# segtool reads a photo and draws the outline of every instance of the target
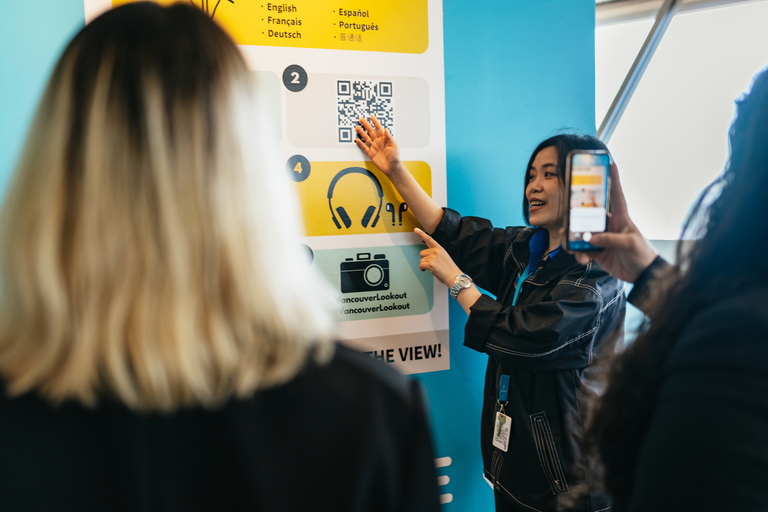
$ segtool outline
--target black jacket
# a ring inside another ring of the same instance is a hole
[[[595,265],[582,266],[564,251],[560,251],[523,283],[517,306],[512,306],[515,279],[527,265],[530,256],[529,241],[538,228],[517,227],[495,228],[485,219],[461,216],[447,208],[442,220],[432,237],[447,249],[458,265],[480,287],[496,296],[483,295],[472,307],[465,329],[465,346],[489,355],[481,425],[481,441],[485,476],[508,501],[524,505],[523,509],[547,511],[564,510],[599,511],[611,506],[608,497],[592,492],[596,476],[592,462],[581,453],[580,444],[587,413],[588,395],[600,391],[589,385],[591,364],[602,345],[617,338],[623,325],[625,300],[623,284]],[[499,382],[502,374],[510,375],[509,399],[503,410],[513,420],[507,453],[492,446],[495,415],[499,409]],[[569,505],[577,487],[589,490],[578,502]]]
[[[216,410],[189,409],[170,414],[137,414],[117,404],[104,404],[92,411],[71,403],[55,408],[33,395],[11,398],[0,392],[0,511],[218,511],[235,510],[303,512],[313,510],[371,512],[440,511],[433,454],[420,386],[377,360],[339,346],[332,361],[323,367],[311,365],[286,385],[259,392],[249,399],[233,401]]]

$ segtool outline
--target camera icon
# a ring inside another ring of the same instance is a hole
[[[364,292],[371,291],[384,290],[389,288],[389,262],[384,254],[375,254],[371,260],[371,253],[358,253],[355,259],[351,258],[347,258],[340,265],[340,273],[341,289],[342,293]]]

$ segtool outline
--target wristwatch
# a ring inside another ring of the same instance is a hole
[[[452,298],[456,299],[460,291],[464,289],[468,288],[472,285],[473,281],[467,274],[461,274],[456,277],[453,285],[450,291],[450,294]]]

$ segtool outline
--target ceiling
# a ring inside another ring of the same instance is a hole
[[[644,18],[654,18],[666,0],[596,0],[596,21],[597,25],[621,22]],[[678,0],[677,12],[717,7],[730,4],[763,1],[767,0]]]

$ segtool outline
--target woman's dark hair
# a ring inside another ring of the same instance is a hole
[[[110,81],[112,89],[110,93],[126,99],[123,107],[126,124],[132,140],[138,145],[137,150],[143,150],[142,124],[146,121],[147,109],[141,88],[136,85],[137,77],[152,76],[162,90],[164,105],[171,107],[190,98],[200,99],[210,125],[205,127],[209,143],[216,128],[212,111],[218,84],[235,68],[237,73],[247,73],[244,61],[225,32],[199,9],[187,4],[176,4],[165,8],[151,2],[135,2],[106,12],[93,21],[72,40],[67,53],[77,53],[73,81],[76,99],[73,108],[78,112],[85,112],[98,80],[106,78],[98,74],[105,62],[112,61]],[[72,142],[77,145],[83,118],[73,128]],[[63,72],[60,64],[55,71],[54,78]]]
[[[539,152],[548,147],[554,147],[558,154],[557,171],[560,182],[564,183],[565,171],[566,157],[570,151],[577,150],[607,150],[606,145],[598,139],[592,136],[580,134],[558,134],[543,141],[536,147],[531,155],[527,165],[524,180],[524,190],[528,183],[528,172],[531,168],[532,164]],[[524,192],[523,197],[523,214],[526,224],[530,225],[529,216],[529,206],[527,198]]]
[[[614,497],[617,510],[623,510],[630,496],[638,456],[654,407],[663,373],[663,366],[669,352],[691,320],[703,309],[751,287],[768,284],[768,267],[759,261],[754,264],[743,264],[742,256],[758,259],[768,251],[768,131],[768,72],[764,71],[755,78],[750,93],[737,102],[737,115],[730,129],[730,158],[723,173],[703,191],[687,219],[677,250],[678,267],[673,270],[669,287],[655,300],[640,336],[612,363],[608,378],[608,389],[597,404],[586,438],[600,456],[605,467],[606,487]]]

